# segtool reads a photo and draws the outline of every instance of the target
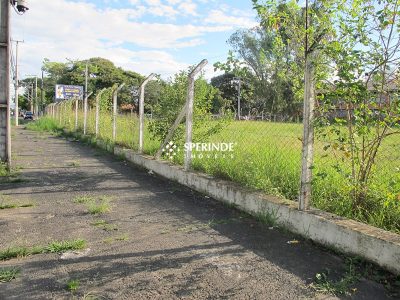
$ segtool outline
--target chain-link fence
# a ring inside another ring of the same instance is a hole
[[[211,111],[213,90],[204,79],[194,80],[205,63],[203,62],[189,74],[184,74],[167,84],[157,103],[152,109],[151,117],[146,117],[144,109],[139,111],[139,117],[136,113],[116,111],[115,120],[116,135],[113,135],[114,120],[113,113],[113,106],[115,87],[109,89],[101,95],[99,101],[89,101],[85,131],[84,101],[71,100],[49,105],[46,113],[70,131],[76,130],[119,145],[130,148],[137,152],[142,144],[142,153],[152,155],[192,169],[201,171],[219,178],[231,180],[250,188],[296,201],[299,199],[303,138],[302,103],[298,104],[297,110],[276,113],[260,109],[255,104],[235,102],[235,109],[220,110],[217,114]],[[388,134],[384,139],[377,141],[381,144],[371,165],[370,176],[362,187],[354,178],[354,165],[361,166],[360,158],[355,155],[347,143],[351,122],[346,125],[340,123],[342,111],[340,107],[330,108],[328,117],[336,122],[326,123],[320,122],[325,113],[317,114],[315,125],[314,159],[312,185],[312,206],[397,232],[400,230],[400,144],[397,135]],[[357,139],[356,144],[377,142],[371,132],[371,138]],[[140,118],[143,118],[142,143],[140,136]],[[394,132],[398,124],[393,124],[388,133]],[[360,155],[368,155],[357,148]]]

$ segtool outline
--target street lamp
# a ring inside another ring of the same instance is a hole
[[[236,88],[238,92],[238,102],[237,115],[237,119],[240,120],[241,118],[241,89],[242,81],[241,77],[234,77],[232,81],[231,79],[231,84],[234,85],[236,85]]]

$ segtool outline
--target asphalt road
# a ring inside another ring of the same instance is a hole
[[[13,152],[16,165],[21,167],[20,173],[21,182],[0,183],[0,194],[4,201],[35,205],[31,207],[0,210],[0,251],[12,246],[28,246],[43,245],[55,240],[70,240],[81,238],[86,240],[88,249],[66,258],[59,254],[41,254],[0,262],[0,268],[8,266],[18,267],[20,271],[18,278],[7,283],[0,283],[0,299],[88,299],[92,296],[102,299],[325,299],[335,299],[330,295],[318,293],[310,286],[316,275],[329,269],[331,278],[339,280],[345,276],[346,266],[343,259],[309,242],[275,228],[271,228],[240,212],[225,206],[206,196],[147,172],[108,154],[75,141],[29,131],[19,128],[13,132]],[[361,278],[351,293],[353,299],[386,299],[386,291],[381,284]],[[111,211],[99,216],[88,213],[85,205],[72,202],[76,197],[83,196],[102,197],[111,201]],[[79,281],[79,288],[73,293],[66,288],[66,283],[72,280]],[[93,226],[101,220],[108,226]],[[299,243],[287,243],[295,239]]]

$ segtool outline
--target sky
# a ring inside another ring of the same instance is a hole
[[[111,60],[118,66],[143,74],[158,73],[165,79],[181,70],[198,63],[205,58],[210,61],[206,69],[206,78],[214,77],[213,63],[217,61],[225,61],[229,48],[226,41],[235,30],[243,28],[250,28],[257,25],[256,13],[252,9],[252,0],[104,0],[52,0],[48,1],[38,0],[29,0],[29,10],[22,16],[12,12],[11,21],[11,35],[13,40],[24,40],[19,49],[20,79],[32,74],[39,75],[43,59],[47,58],[53,61],[81,60],[93,57],[102,57]]]

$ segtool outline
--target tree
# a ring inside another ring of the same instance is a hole
[[[227,109],[234,111],[236,110],[237,100],[237,95],[238,91],[232,83],[232,81],[235,77],[234,74],[224,73],[224,74],[211,78],[211,85],[219,91],[215,95],[213,102],[212,109],[213,113],[218,114]]]
[[[245,96],[243,103],[247,112],[254,111],[285,116],[285,119],[299,119],[299,108],[301,105],[301,70],[300,66],[301,62],[298,58],[297,52],[295,55],[290,51],[287,38],[283,38],[277,43],[277,36],[286,33],[283,31],[277,31],[271,30],[266,24],[262,24],[252,29],[238,31],[233,34],[228,41],[233,50],[229,54],[227,62],[214,64],[217,69],[224,70],[227,74],[242,77],[247,84],[245,95],[247,90],[247,100]],[[291,11],[292,15],[299,14],[299,11]],[[286,43],[281,43],[283,39]]]
[[[117,67],[110,61],[106,59],[97,57],[81,61],[70,61],[67,63],[51,62],[47,59],[44,60],[43,69],[47,75],[44,81],[44,87],[46,95],[46,103],[50,103],[53,101],[54,93],[54,88],[56,84],[85,85],[85,69],[87,64],[90,77],[88,84],[88,90],[96,92],[104,88],[109,88],[117,84],[125,83],[126,87],[120,93],[118,98],[119,104],[128,104],[133,102],[133,98],[131,89],[139,86],[144,77],[140,74]]]
[[[19,109],[22,110],[29,110],[30,108],[29,103],[26,96],[24,95],[19,95],[18,100],[19,98],[18,106],[19,104]]]
[[[400,120],[399,79],[398,74],[400,58],[398,52],[400,45],[399,1],[393,0],[383,0],[381,1],[346,1],[337,20],[337,38],[327,48],[327,53],[333,61],[336,75],[334,86],[325,84],[324,88],[325,92],[319,99],[321,104],[319,110],[320,116],[318,134],[327,141],[325,149],[334,153],[336,160],[335,169],[346,178],[353,201],[353,210],[366,217],[370,208],[376,204],[377,194],[370,182],[376,173],[376,164],[383,145],[386,139],[400,133]],[[400,176],[391,179],[389,192],[380,192],[378,198],[382,197],[387,205],[392,205],[397,201],[396,194],[400,195]],[[332,114],[339,107],[346,111],[343,117]],[[396,208],[400,212],[400,205]]]
[[[153,118],[150,123],[150,131],[156,139],[161,140],[165,139],[171,126],[175,121],[179,113],[183,108],[187,98],[188,78],[188,71],[181,71],[168,81],[163,87],[158,101],[153,107]],[[204,142],[214,133],[221,128],[221,122],[217,121],[212,121],[212,102],[217,92],[217,90],[202,77],[195,81],[194,117],[193,125],[194,129],[193,141]],[[183,141],[183,125],[175,131],[174,141]]]
[[[325,71],[326,57],[323,50],[330,42],[330,38],[334,35],[335,31],[332,20],[335,14],[339,12],[341,4],[337,1],[327,0],[321,0],[310,5],[307,0],[305,9],[301,8],[296,1],[274,0],[260,1],[262,0],[253,0],[254,5],[262,21],[263,26],[274,34],[274,52],[277,53],[277,57],[289,59],[292,57],[294,63],[287,59],[288,65],[293,65],[295,70],[304,70],[304,105],[303,122],[304,126],[303,135],[301,184],[301,188],[299,196],[299,208],[303,210],[308,209],[310,204],[312,187],[312,174],[314,154],[314,129],[313,125],[314,119],[315,89],[317,79],[320,79],[327,75]],[[295,68],[302,65],[305,67]]]

